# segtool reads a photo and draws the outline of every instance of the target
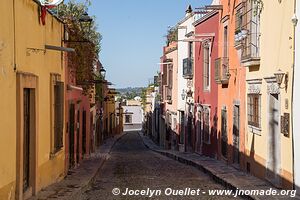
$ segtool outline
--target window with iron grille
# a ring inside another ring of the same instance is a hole
[[[261,98],[260,94],[248,94],[248,124],[259,128],[260,126],[260,121],[261,115],[260,111],[261,103]]]
[[[260,35],[260,8],[261,10],[259,3],[256,1],[251,0],[245,2],[245,6],[243,12],[241,22],[242,20],[242,25],[241,30],[244,30],[246,34],[244,39],[243,40],[242,60],[244,60],[254,58],[259,58],[260,56],[260,49],[259,45]]]
[[[203,44],[203,84],[204,90],[209,90],[210,88],[210,44],[206,42],[206,43]]]
[[[210,108],[208,107],[204,107],[203,112],[203,128],[204,142],[208,144],[210,144]]]
[[[243,8],[241,8],[237,10],[235,17],[236,18],[235,23],[235,27],[236,25],[235,30],[235,34],[237,34],[241,31],[243,24]]]
[[[57,80],[54,86],[54,151],[56,152],[62,148],[63,146],[63,136],[64,112],[64,83]]]

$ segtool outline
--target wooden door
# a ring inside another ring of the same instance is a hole
[[[233,163],[235,164],[239,164],[240,162],[239,152],[240,134],[240,110],[239,106],[235,105],[234,107],[233,118]]]
[[[24,123],[23,142],[23,192],[24,192],[29,188],[30,180],[30,144],[31,146],[30,138],[30,134],[31,130],[30,125],[31,124],[30,117],[31,113],[30,112],[30,103],[31,105],[30,98],[30,89],[26,89],[28,88],[24,89],[23,97],[24,109]]]

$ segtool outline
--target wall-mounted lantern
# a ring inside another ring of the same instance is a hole
[[[185,90],[183,89],[181,94],[182,100],[185,100],[186,94]]]
[[[78,20],[82,29],[83,29],[84,24],[86,24],[89,28],[90,30],[91,26],[91,25],[93,21],[93,20],[88,14],[87,12],[84,12],[79,18]]]
[[[281,86],[284,76],[285,78],[285,87],[282,88],[282,89],[287,87],[288,75],[289,74],[282,71],[279,69],[278,71],[274,73],[274,75],[276,79],[276,81],[279,86],[279,88],[281,88],[280,85]]]

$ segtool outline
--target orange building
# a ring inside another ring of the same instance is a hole
[[[219,58],[215,60],[215,79],[218,84],[218,131],[217,135],[219,143],[218,154],[219,159],[223,160],[228,163],[245,169],[244,159],[245,143],[244,145],[245,137],[245,126],[243,122],[245,121],[245,75],[246,69],[241,65],[240,58],[240,50],[238,46],[236,46],[235,41],[236,22],[238,18],[237,12],[242,4],[241,0],[234,1],[226,0],[220,0],[222,12],[220,12],[219,37]]]

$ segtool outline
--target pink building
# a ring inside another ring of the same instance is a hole
[[[163,47],[163,55],[160,59],[161,63],[160,75],[161,73],[160,82],[160,89],[161,101],[159,123],[159,135],[158,139],[161,146],[165,147],[167,149],[171,148],[176,149],[178,148],[178,143],[179,137],[177,129],[177,87],[178,83],[177,78],[178,80],[177,73],[178,69],[177,62],[177,42],[173,41]]]
[[[202,154],[212,157],[217,157],[218,148],[217,133],[217,123],[218,117],[217,118],[218,103],[218,86],[214,80],[215,70],[215,60],[218,56],[218,49],[219,15],[217,11],[212,11],[203,16],[192,24],[195,26],[195,52],[194,59],[195,57],[194,82],[194,87],[195,117],[195,124],[194,133],[192,137],[193,145],[196,152]]]

